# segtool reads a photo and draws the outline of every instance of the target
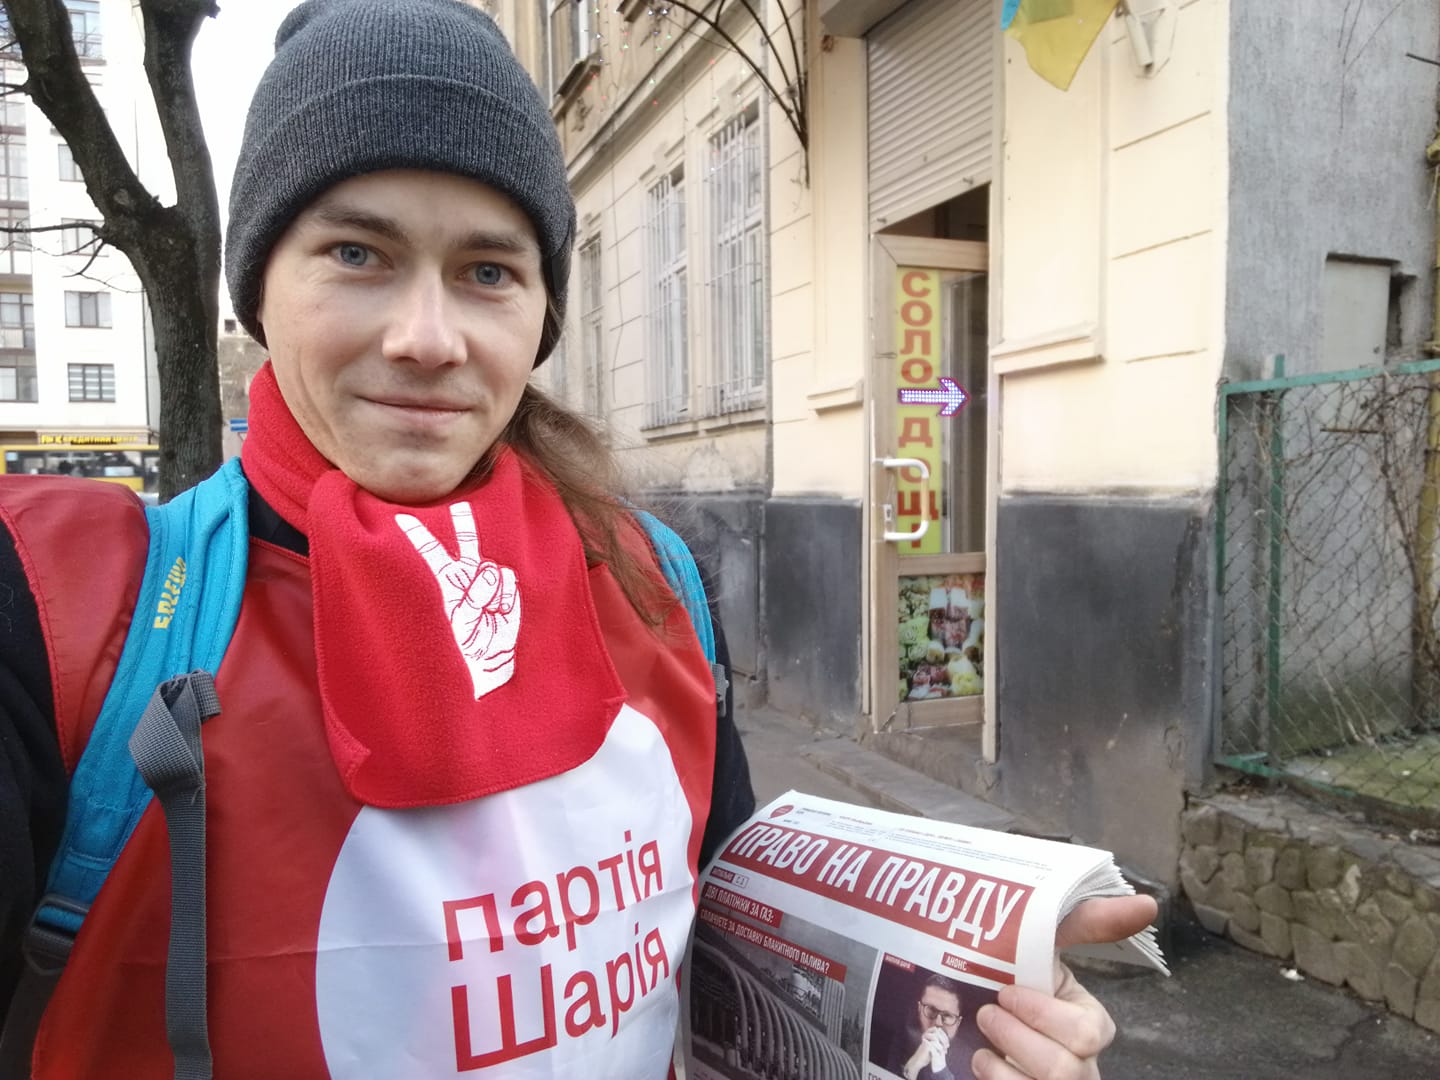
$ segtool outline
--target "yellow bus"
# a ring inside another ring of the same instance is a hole
[[[139,493],[152,495],[158,490],[159,447],[155,445],[120,441],[103,443],[97,438],[78,437],[72,440],[48,440],[42,444],[0,444],[0,474],[63,475],[93,478],[125,485]]]

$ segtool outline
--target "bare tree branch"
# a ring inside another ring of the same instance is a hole
[[[24,87],[67,144],[104,225],[100,238],[120,250],[128,259],[143,287],[152,317],[160,383],[160,497],[166,499],[206,477],[220,462],[220,412],[216,347],[220,246],[219,215],[211,163],[200,123],[191,70],[191,48],[204,19],[218,13],[214,0],[131,0],[140,11],[145,45],[145,66],[175,183],[176,204],[166,207],[143,185],[126,157],[93,90],[72,37],[70,18],[61,0],[0,0],[28,74]],[[88,280],[97,250],[77,276]]]
[[[64,276],[91,280],[88,276],[88,272],[96,260],[102,253],[105,249],[107,245],[103,240],[99,240],[93,247],[85,264],[80,270],[70,273]]]
[[[206,145],[190,65],[194,41],[205,20],[219,14],[214,0],[150,0],[142,5],[145,42],[144,65],[156,106],[177,190],[177,207],[200,236],[219,235],[220,227],[212,162]],[[213,248],[213,260],[218,275],[219,245]]]
[[[60,231],[75,227],[74,223],[38,226],[24,225],[13,226],[7,225],[0,225],[0,233],[11,234],[27,234]]]
[[[3,0],[28,73],[26,89],[65,140],[83,176],[92,201],[112,227],[115,245],[128,254],[143,231],[142,218],[159,210],[159,203],[142,185],[128,161],[78,60],[67,12],[59,0]]]

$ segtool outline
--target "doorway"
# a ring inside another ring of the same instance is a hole
[[[882,234],[874,238],[875,349],[871,375],[870,580],[869,686],[872,723],[877,732],[984,724],[987,668],[985,642],[987,590],[986,526],[987,502],[988,247],[985,242]]]

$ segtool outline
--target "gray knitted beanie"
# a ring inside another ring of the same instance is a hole
[[[444,171],[475,179],[507,195],[530,217],[539,239],[546,284],[559,320],[548,319],[536,363],[551,352],[563,315],[576,216],[563,156],[548,107],[496,26],[486,14],[457,0],[307,0],[288,14],[277,35],[275,55],[252,100],[231,192],[225,262],[233,308],[247,330],[264,342],[257,318],[262,278],[270,250],[298,213],[333,184],[358,175],[393,168]]]

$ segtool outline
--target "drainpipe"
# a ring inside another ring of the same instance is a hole
[[[1416,566],[1416,606],[1413,636],[1415,649],[1412,708],[1428,718],[1437,686],[1437,672],[1430,667],[1437,662],[1434,631],[1435,601],[1434,558],[1437,538],[1440,534],[1440,372],[1431,372],[1428,377],[1426,444],[1424,454],[1424,474],[1418,512]],[[1436,239],[1432,331],[1424,349],[1431,358],[1440,357],[1440,202],[1436,202]],[[1425,152],[1427,162],[1440,178],[1440,122],[1435,137]]]

